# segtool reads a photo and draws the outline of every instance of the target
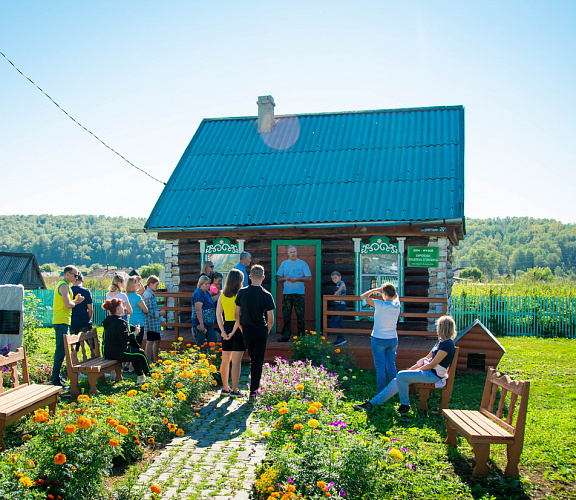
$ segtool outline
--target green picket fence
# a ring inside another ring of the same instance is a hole
[[[490,296],[452,296],[452,312],[459,330],[468,327],[477,317],[491,331],[495,334],[514,336],[528,336],[576,338],[576,299],[564,297]]]
[[[576,338],[576,299],[561,297],[529,297],[507,296],[452,296],[452,313],[457,324],[459,330],[466,328],[477,318],[489,329],[495,334],[514,336],[528,336]],[[53,290],[29,290],[41,301],[43,326],[52,326],[52,318]],[[94,306],[93,324],[100,326],[107,314],[101,307],[105,299],[106,292],[101,290],[93,290],[92,294]]]
[[[48,327],[52,326],[52,308],[53,304],[54,290],[27,290],[27,293],[30,293],[36,296],[40,301],[39,306],[41,310],[41,319],[43,326]],[[100,327],[104,318],[109,314],[100,307],[105,301],[106,290],[91,290],[93,302],[93,324]]]

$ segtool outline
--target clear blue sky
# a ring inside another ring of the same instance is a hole
[[[576,87],[574,66],[576,2],[572,0],[530,1],[299,1],[101,1],[95,2],[27,0],[23,2],[0,0],[0,49],[75,118],[134,163],[161,180],[167,180],[203,117],[255,115],[257,95],[274,95],[277,114],[281,114],[462,104],[466,109],[466,216],[473,217],[533,216],[575,223],[576,153],[573,146],[576,127]],[[68,214],[83,213],[147,217],[163,187],[129,166],[71,121],[0,56],[0,170],[2,190],[0,214]]]

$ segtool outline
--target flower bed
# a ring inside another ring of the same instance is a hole
[[[367,423],[365,413],[354,412],[351,405],[343,402],[343,394],[339,387],[337,376],[323,368],[299,361],[291,364],[277,357],[276,365],[265,365],[261,389],[257,402],[260,416],[270,429],[263,433],[263,437],[269,440],[267,461],[261,468],[255,487],[256,497],[260,499],[325,498],[333,496],[341,498],[376,498],[393,485],[410,484],[410,477],[417,467],[407,448],[401,446],[390,430],[384,435],[379,434]]]
[[[129,462],[141,457],[144,447],[185,434],[179,424],[190,417],[190,404],[196,401],[216,384],[213,374],[217,372],[218,346],[211,346],[207,354],[199,353],[195,347],[180,353],[176,351],[160,353],[161,359],[152,369],[150,381],[140,386],[124,382],[113,396],[99,395],[94,397],[80,395],[77,402],[61,403],[53,416],[42,409],[36,411],[31,417],[21,420],[13,432],[21,437],[22,445],[0,454],[0,499],[49,499],[104,498],[101,488],[103,477],[110,474],[114,460],[122,459]]]

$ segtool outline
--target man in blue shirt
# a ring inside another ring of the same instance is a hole
[[[244,278],[243,283],[243,287],[247,287],[249,283],[248,280],[248,266],[250,266],[251,260],[251,254],[248,252],[242,252],[240,255],[240,261],[234,268],[239,270],[243,272]]]
[[[305,331],[305,282],[311,281],[311,272],[306,262],[297,258],[297,250],[295,246],[289,246],[287,250],[289,259],[282,262],[278,270],[276,278],[278,283],[284,283],[282,307],[282,314],[284,322],[280,342],[289,342],[291,335],[291,325],[292,307],[295,310],[298,324],[298,334],[303,335]]]

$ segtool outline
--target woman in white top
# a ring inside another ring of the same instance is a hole
[[[394,285],[390,283],[385,283],[382,287],[369,290],[361,296],[366,302],[370,306],[375,308],[373,329],[371,337],[371,347],[377,375],[378,394],[386,387],[386,374],[389,382],[396,377],[397,372],[395,363],[396,357],[396,352],[398,347],[397,324],[400,311],[400,302]],[[377,294],[382,295],[382,299],[377,299],[371,296]]]
[[[109,290],[106,294],[106,300],[110,300],[114,298],[122,300],[126,312],[121,318],[129,321],[127,316],[131,315],[133,311],[128,298],[126,294],[122,291],[125,285],[125,280],[122,274],[115,274],[113,278],[112,283],[109,288]]]

